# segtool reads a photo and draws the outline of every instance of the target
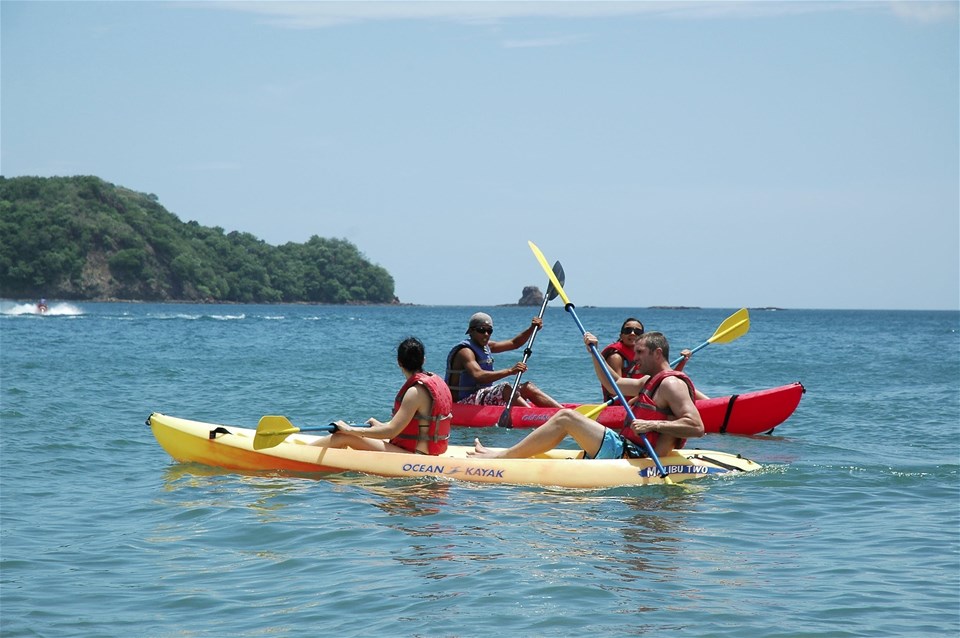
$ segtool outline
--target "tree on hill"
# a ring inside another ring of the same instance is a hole
[[[270,245],[250,234],[202,226],[193,221],[184,223],[160,205],[155,195],[134,192],[91,176],[43,178],[37,177],[0,178],[0,295],[11,298],[114,299],[160,301],[171,300],[248,302],[395,303],[393,278],[384,268],[371,264],[349,240],[312,237],[305,244]]]

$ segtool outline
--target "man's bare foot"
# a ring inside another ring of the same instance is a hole
[[[467,455],[471,457],[486,458],[499,458],[499,454],[498,452],[487,448],[481,444],[479,438],[475,438],[475,448],[473,452],[468,451]]]

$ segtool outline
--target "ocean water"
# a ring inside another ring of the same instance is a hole
[[[696,446],[741,453],[766,466],[757,474],[668,486],[578,491],[370,477],[245,474],[172,462],[143,423],[152,411],[219,423],[252,426],[262,414],[285,414],[299,425],[387,416],[402,379],[394,361],[397,341],[415,334],[427,345],[427,368],[439,371],[475,307],[361,307],[74,303],[51,302],[47,316],[34,315],[29,304],[0,301],[0,635],[5,636],[568,636],[588,633],[606,636],[827,637],[958,636],[960,624],[960,313],[753,309],[750,333],[730,344],[712,344],[696,354],[686,370],[706,394],[723,395],[801,381],[808,389],[796,413],[768,437],[706,436]],[[557,305],[548,309],[525,376],[562,401],[597,402],[600,390],[574,320]],[[585,328],[609,340],[629,314],[666,333],[675,350],[703,343],[735,308],[686,310],[577,308]],[[524,430],[455,429],[453,442],[510,445]],[[537,309],[493,308],[497,339],[517,334]],[[520,358],[519,351],[496,356],[503,365]]]

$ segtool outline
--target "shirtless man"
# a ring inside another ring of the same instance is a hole
[[[634,411],[652,419],[636,419],[619,431],[604,426],[573,410],[563,409],[511,448],[495,451],[484,447],[477,438],[472,456],[491,458],[526,458],[554,448],[567,436],[571,436],[584,451],[584,459],[614,459],[646,456],[646,452],[639,435],[645,434],[658,457],[684,446],[687,438],[701,437],[704,433],[703,424],[693,398],[695,391],[688,377],[682,373],[671,370],[669,364],[669,344],[661,332],[650,332],[639,337],[635,345],[635,363],[644,376],[637,379],[622,377],[615,383],[625,395],[640,397]],[[613,391],[599,361],[594,359],[595,372],[607,389]],[[583,337],[588,349],[599,342],[589,331]],[[650,415],[643,414],[644,408],[650,408]]]

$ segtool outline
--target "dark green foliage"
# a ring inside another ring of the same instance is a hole
[[[307,243],[272,246],[247,233],[204,227],[193,221],[184,223],[158,203],[156,195],[137,193],[89,176],[57,178],[21,177],[8,179],[0,176],[0,296],[12,298],[123,299],[256,302],[395,303],[393,278],[381,267],[370,264],[354,245],[345,240],[311,237]]]

